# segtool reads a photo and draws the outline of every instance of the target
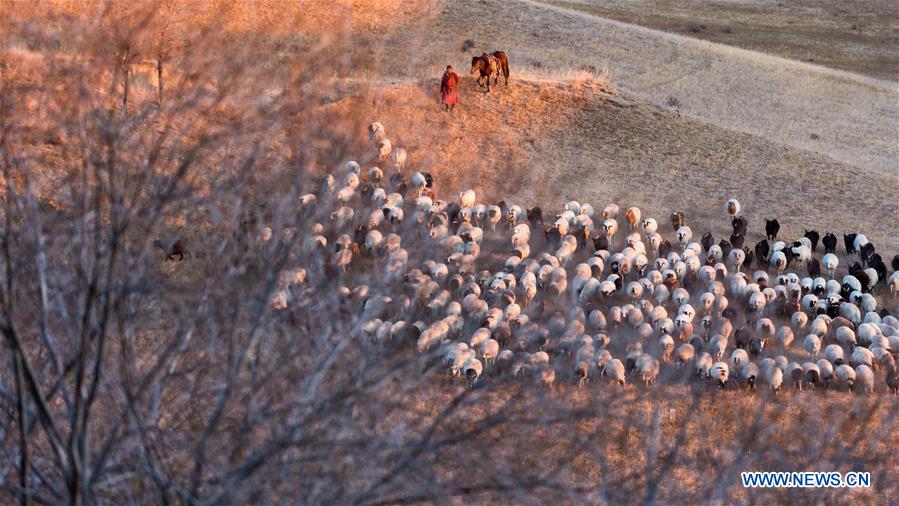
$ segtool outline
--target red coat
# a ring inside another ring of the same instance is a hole
[[[446,71],[443,76],[441,83],[441,95],[443,104],[450,105],[457,103],[458,98],[456,89],[459,78],[457,74],[451,71]]]

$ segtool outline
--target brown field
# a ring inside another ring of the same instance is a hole
[[[317,179],[354,158],[366,169],[376,164],[364,131],[371,120],[383,121],[394,145],[409,151],[408,169],[434,173],[438,198],[451,200],[470,187],[485,201],[500,200],[553,212],[566,200],[639,206],[670,237],[669,212],[684,210],[696,237],[708,229],[719,239],[730,233],[722,202],[738,197],[750,224],[747,245],[763,238],[764,218],[779,217],[782,237],[796,238],[806,230],[865,233],[887,260],[899,251],[899,99],[894,5],[872,0],[851,7],[803,1],[772,9],[767,2],[556,2],[484,0],[300,2],[96,3],[0,3],[0,96],[0,326],[4,339],[0,378],[0,503],[191,504],[512,504],[891,504],[899,501],[898,400],[886,391],[882,371],[870,397],[838,389],[797,392],[787,384],[778,395],[734,386],[724,391],[669,366],[656,387],[615,387],[597,378],[581,389],[566,369],[550,390],[488,370],[476,387],[449,376],[437,353],[416,353],[412,342],[374,343],[359,330],[365,296],[338,291],[364,282],[379,290],[375,259],[343,276],[318,265],[293,232],[330,215],[298,208],[297,197],[315,189]],[[750,471],[871,471],[871,489],[745,490],[738,473]],[[512,60],[511,84],[486,95],[466,72],[469,57],[485,49],[505,49]],[[270,296],[284,268],[306,264],[313,282],[298,288],[288,312],[268,311]],[[436,81],[447,62],[463,75],[456,112],[440,112]],[[165,262],[153,239],[184,238],[192,254],[185,262]],[[784,354],[800,363],[808,357],[796,344]],[[882,306],[896,315],[899,301],[883,294]],[[849,261],[840,240],[841,275]],[[426,249],[412,245],[412,266]],[[275,239],[259,240],[267,225]]]

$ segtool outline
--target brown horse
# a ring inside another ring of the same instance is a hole
[[[480,56],[476,56],[472,58],[470,74],[473,75],[479,74],[477,81],[479,87],[483,86],[482,82],[486,76],[487,93],[490,89],[490,81],[493,77],[493,85],[497,84],[500,74],[504,75],[504,84],[508,86],[509,70],[508,59],[506,55],[503,51],[497,51],[490,54],[484,53]]]

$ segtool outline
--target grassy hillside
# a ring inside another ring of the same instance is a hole
[[[899,7],[893,2],[881,0],[863,0],[850,3],[831,0],[795,0],[786,2],[766,0],[735,1],[679,0],[579,0],[567,1],[549,0],[545,3],[574,9],[604,17],[701,39],[865,75],[888,81],[899,81],[899,48],[896,27],[899,20]]]
[[[894,132],[899,131],[899,92],[894,85],[848,73],[609,20],[581,12],[530,1],[513,2],[464,0],[443,6],[436,16],[420,22],[410,22],[375,49],[363,44],[354,49],[373,53],[359,58],[354,72],[361,76],[426,78],[438,76],[447,63],[466,68],[472,54],[485,50],[503,49],[510,55],[513,77],[528,75],[556,77],[585,69],[597,72],[608,69],[616,86],[647,102],[665,106],[673,96],[682,113],[719,126],[754,135],[772,143],[820,153],[845,163],[891,175],[896,173],[897,144]]]

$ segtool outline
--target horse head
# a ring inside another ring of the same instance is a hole
[[[472,58],[470,73],[472,76],[479,72],[484,68],[485,64],[484,59],[480,56],[476,56]]]

